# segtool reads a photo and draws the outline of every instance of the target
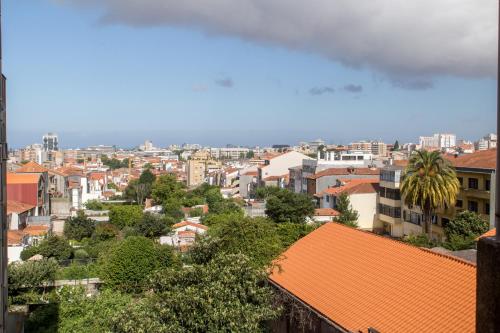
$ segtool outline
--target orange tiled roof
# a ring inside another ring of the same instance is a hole
[[[448,155],[445,156],[455,167],[460,168],[468,168],[491,169],[496,169],[496,149],[490,149],[488,150],[478,151],[470,154],[466,154],[456,157]]]
[[[183,221],[173,225],[172,227],[175,229],[185,226],[189,225],[200,229],[207,230],[208,230],[208,227],[204,225],[199,223],[195,223],[187,221]]]
[[[271,272],[270,280],[286,290],[327,318],[353,332],[365,332],[371,327],[381,332],[475,332],[476,282],[476,267],[469,262],[409,245],[370,233],[351,228],[335,223],[327,223],[297,242],[284,252],[283,259],[278,262],[280,267]]]
[[[179,237],[195,237],[196,235],[197,234],[193,231],[185,230],[187,231],[179,231],[178,234]]]
[[[319,209],[315,209],[314,215],[317,216],[339,216],[340,214],[337,210],[330,208],[317,208]]]
[[[360,179],[346,179],[342,181],[346,183],[341,186],[337,186],[326,189],[318,195],[320,196],[324,194],[328,194],[336,196],[341,194],[345,193],[349,195],[353,194],[372,193],[376,192],[378,188],[379,179],[365,178]]]
[[[9,246],[14,245],[21,245],[23,240],[24,236],[23,232],[19,230],[8,230],[7,232],[8,244]]]
[[[25,235],[34,236],[40,236],[44,235],[48,233],[49,227],[45,225],[30,225],[23,229],[22,231]]]
[[[323,170],[313,175],[308,176],[307,178],[312,179],[317,179],[325,176],[344,175],[379,175],[380,173],[380,169],[364,168],[353,168],[351,173],[349,168],[328,168],[330,169]]]
[[[33,161],[29,161],[20,168],[16,170],[16,172],[21,173],[41,173],[46,172],[49,170],[48,169]]]
[[[495,237],[496,235],[496,228],[494,228],[490,230],[483,234],[477,238],[475,239],[477,240],[481,238],[490,237]]]
[[[40,174],[17,173],[7,173],[7,184],[38,184],[40,178]]]
[[[242,176],[258,176],[258,172],[256,171],[250,171],[243,173]]]
[[[7,214],[16,213],[22,213],[32,209],[36,207],[37,206],[33,205],[13,200],[8,200],[7,203]]]

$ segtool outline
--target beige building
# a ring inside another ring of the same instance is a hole
[[[208,173],[221,168],[222,164],[219,162],[212,159],[210,152],[203,150],[195,153],[191,155],[190,159],[187,163],[187,186],[196,186],[202,184],[205,180],[208,174]]]

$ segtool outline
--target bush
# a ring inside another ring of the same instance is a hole
[[[85,208],[89,210],[93,210],[98,211],[105,210],[106,207],[101,201],[97,200],[90,200],[85,203]]]
[[[192,208],[189,212],[189,216],[192,217],[201,217],[203,214],[203,208],[199,207],[195,207],[197,208]]]
[[[288,190],[283,189],[269,197],[266,203],[266,215],[277,223],[283,223],[287,222],[296,223],[305,223],[307,217],[313,216],[314,210],[314,205],[311,198],[308,195],[300,193],[301,194],[294,193]]]
[[[144,237],[137,237],[131,236],[116,244],[108,251],[101,254],[100,261],[100,275],[107,284],[112,287],[127,292],[137,292],[141,291],[149,274],[159,268],[170,266],[176,262],[175,256],[171,248],[166,246],[162,246]]]
[[[119,231],[118,227],[113,224],[109,223],[98,223],[96,226],[94,233],[92,236],[95,239],[99,241],[105,241],[111,239],[113,239],[117,237],[120,231]]]
[[[8,267],[8,278],[9,296],[17,296],[22,290],[26,290],[40,288],[43,284],[54,280],[56,272],[59,267],[57,263],[54,259],[42,259],[44,260],[11,263]]]
[[[286,223],[281,223],[277,225],[277,232],[282,243],[285,248],[289,247],[291,245],[314,230],[320,226],[317,224],[308,224]]]
[[[65,222],[64,227],[64,234],[67,239],[75,240],[80,241],[84,238],[88,238],[91,237],[95,229],[95,222],[87,217],[82,210],[77,212],[77,216],[68,218]]]
[[[56,276],[57,279],[66,280],[76,280],[83,279],[99,277],[98,276],[97,266],[94,264],[89,264],[73,263],[66,267],[62,267],[57,271]]]
[[[464,211],[457,214],[455,218],[448,222],[444,227],[444,231],[447,238],[448,239],[452,238],[452,236],[460,236],[464,238],[475,238],[481,235],[489,230],[489,221],[482,218],[477,214],[473,212],[468,211]]]
[[[174,224],[174,220],[171,218],[169,219],[164,216],[160,216],[156,214],[145,213],[141,221],[136,228],[137,232],[141,235],[150,238],[155,238],[164,235],[170,231],[170,227]]]
[[[425,234],[421,234],[417,235],[411,235],[407,236],[402,240],[405,242],[411,245],[419,247],[432,248],[440,245],[439,243],[433,240],[429,239],[429,237]]]
[[[89,258],[89,254],[83,249],[78,249],[74,251],[74,259],[85,259]]]
[[[126,206],[112,206],[109,213],[110,223],[111,223],[121,229],[127,226],[130,227],[134,227],[141,221],[143,213],[141,206],[135,205],[128,205]]]
[[[51,236],[46,239],[42,241],[39,245],[35,246],[29,247],[23,250],[20,255],[22,260],[26,260],[30,258],[34,255],[39,254],[46,258],[54,258],[59,261],[60,260],[66,260],[71,258],[73,253],[73,249],[66,239],[58,236]]]

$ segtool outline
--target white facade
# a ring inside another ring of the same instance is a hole
[[[299,152],[291,151],[265,161],[265,165],[259,168],[259,177],[258,175],[259,183],[269,177],[275,176],[279,176],[288,175],[290,168],[302,165],[304,160],[313,160],[312,158]]]

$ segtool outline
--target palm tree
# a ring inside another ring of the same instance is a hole
[[[454,207],[460,186],[455,170],[449,161],[443,158],[438,151],[429,152],[425,150],[420,150],[413,154],[403,174],[400,188],[406,204],[410,206],[419,206],[424,214],[424,231],[431,238],[432,217],[436,210],[440,208]]]

